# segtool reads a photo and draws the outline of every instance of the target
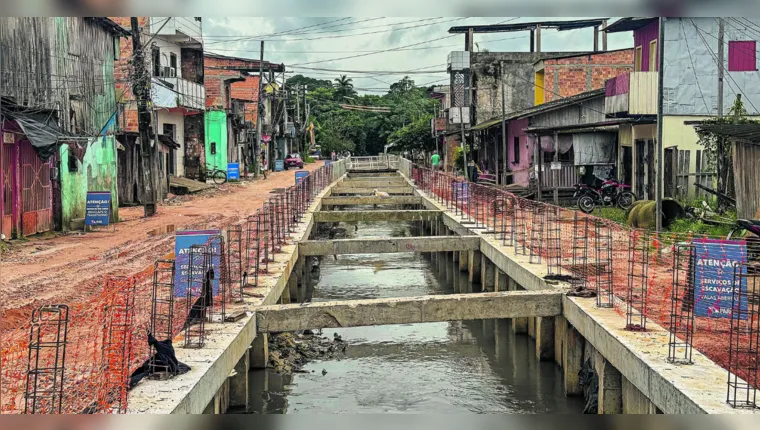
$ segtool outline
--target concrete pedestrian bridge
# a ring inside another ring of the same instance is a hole
[[[129,407],[131,413],[224,413],[229,406],[248,404],[248,370],[264,367],[268,360],[268,333],[311,329],[489,319],[510,319],[513,332],[534,338],[537,359],[555,362],[562,370],[564,391],[567,396],[582,396],[579,374],[584,363],[591,363],[599,380],[598,397],[599,413],[661,413],[674,414],[743,412],[726,405],[726,371],[694,350],[694,364],[686,366],[667,362],[669,332],[651,322],[644,333],[624,330],[625,318],[613,309],[596,307],[596,299],[568,297],[569,283],[547,280],[547,262],[533,263],[527,255],[516,255],[513,247],[503,246],[494,233],[472,225],[420,189],[411,181],[411,165],[407,162],[358,161],[350,162],[348,172],[318,195],[280,253],[274,255],[267,274],[260,275],[256,287],[250,289],[244,303],[233,305],[233,311],[244,312],[244,317],[233,323],[207,323],[207,345],[200,349],[177,348],[177,358],[191,366],[191,372],[163,381],[144,381],[130,392]],[[365,300],[310,302],[311,259],[326,256],[403,252],[427,253],[437,266],[468,273],[471,283],[452,294]],[[368,221],[419,222],[423,234],[418,237],[376,237],[356,239],[311,240],[320,223],[353,223]]]

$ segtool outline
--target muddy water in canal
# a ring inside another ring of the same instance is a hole
[[[250,372],[250,412],[257,413],[520,413],[580,413],[583,407],[581,399],[565,397],[562,390],[561,373],[553,362],[537,362],[534,352],[534,342],[525,335],[514,335],[507,320],[472,321],[366,327],[324,330],[323,335],[330,338],[336,333],[349,343],[345,353],[324,361],[314,361],[303,367],[306,372],[283,376],[271,370]],[[391,254],[331,256],[322,259],[318,277],[313,290],[313,301],[364,299],[454,293],[456,283],[467,283],[467,276],[456,271],[439,270],[427,255],[411,253]],[[420,233],[414,223],[361,223],[340,225],[346,238],[384,236],[412,236]]]

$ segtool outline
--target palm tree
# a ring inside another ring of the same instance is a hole
[[[338,101],[342,101],[346,98],[352,97],[355,93],[353,87],[352,79],[347,77],[346,75],[342,75],[338,78],[334,79],[335,83],[334,85],[335,91],[335,95]]]

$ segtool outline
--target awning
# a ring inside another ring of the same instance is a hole
[[[56,151],[59,146],[59,140],[70,135],[61,130],[52,114],[48,113],[37,113],[7,112],[2,113],[9,119],[13,120],[18,124],[42,161],[49,159]]]
[[[181,147],[171,136],[163,134],[162,134],[158,136],[159,138],[159,142],[170,148],[177,149]]]

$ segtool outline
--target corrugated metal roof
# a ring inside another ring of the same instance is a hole
[[[696,125],[695,128],[700,131],[710,132],[722,136],[732,138],[746,142],[760,144],[760,123],[747,123],[745,124],[708,124]]]
[[[609,25],[604,31],[608,33],[631,31],[636,30],[643,27],[647,25],[658,18],[646,17],[625,17]]]
[[[449,33],[466,33],[471,29],[476,33],[511,32],[516,31],[530,30],[534,29],[539,25],[543,28],[552,28],[560,31],[599,26],[609,18],[599,18],[597,19],[576,20],[562,21],[543,21],[508,24],[482,25],[464,26],[457,26],[449,28]]]
[[[563,98],[542,104],[520,111],[506,115],[505,121],[532,116],[564,107],[568,105],[575,104],[588,99],[604,95],[606,89],[603,88],[585,92],[572,96]],[[502,118],[500,116],[481,123],[473,127],[472,130],[481,130],[501,123]]]

